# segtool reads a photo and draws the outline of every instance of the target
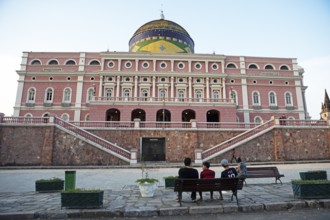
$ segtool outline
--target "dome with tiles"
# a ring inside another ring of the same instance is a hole
[[[162,18],[158,20],[154,20],[147,23],[141,26],[133,35],[129,42],[129,52],[140,52],[163,53],[194,53],[194,42],[187,31],[182,27],[176,23],[172,21],[167,20],[166,21],[162,13]]]

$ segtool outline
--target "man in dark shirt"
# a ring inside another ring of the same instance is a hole
[[[221,178],[233,178],[237,176],[237,172],[235,168],[231,167],[229,167],[228,161],[227,159],[223,159],[221,162],[221,164],[224,168],[225,169],[221,174]]]
[[[190,158],[186,158],[185,157],[184,162],[185,167],[179,169],[178,176],[179,174],[179,178],[184,179],[198,179],[199,175],[197,170],[191,167],[191,160]],[[191,198],[195,203],[196,199],[196,192],[192,192],[191,194]]]
[[[221,178],[234,178],[238,175],[236,169],[232,167],[229,167],[228,161],[227,159],[223,159],[221,162],[221,164],[224,168],[225,169],[221,174]],[[221,201],[223,199],[221,190],[220,192],[220,197]]]

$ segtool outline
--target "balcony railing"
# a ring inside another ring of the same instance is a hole
[[[208,98],[210,99],[204,98],[169,98],[149,97],[94,97],[94,101],[93,99],[92,102],[157,102],[161,103],[163,102],[167,103],[172,102],[181,103],[179,102],[190,103],[234,103],[232,99],[214,99]]]

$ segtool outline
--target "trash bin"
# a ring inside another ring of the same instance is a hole
[[[76,181],[76,171],[65,171],[65,191],[71,190],[75,189]]]

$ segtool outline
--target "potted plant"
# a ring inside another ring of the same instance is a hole
[[[294,195],[295,198],[314,199],[326,198],[330,198],[330,181],[328,180],[292,180],[292,187]]]
[[[165,182],[165,188],[167,188],[174,187],[175,179],[179,178],[177,177],[179,176],[165,176],[167,177],[163,177],[163,178]]]
[[[142,178],[136,180],[136,183],[138,183],[140,191],[142,197],[153,197],[155,191],[157,187],[158,180],[153,178],[149,178],[148,173],[148,169],[146,169],[145,163],[141,162]]]
[[[302,180],[327,180],[327,172],[323,170],[315,170],[317,171],[313,171],[301,172],[299,173]]]
[[[78,189],[74,189],[66,191],[62,191],[61,194],[61,207],[74,208],[80,209],[89,208],[99,208],[103,207],[103,199],[104,191],[99,189],[82,189],[76,188]]]
[[[64,186],[64,180],[59,178],[54,177],[50,179],[40,179],[35,181],[35,188],[37,192],[54,192],[63,190]]]

